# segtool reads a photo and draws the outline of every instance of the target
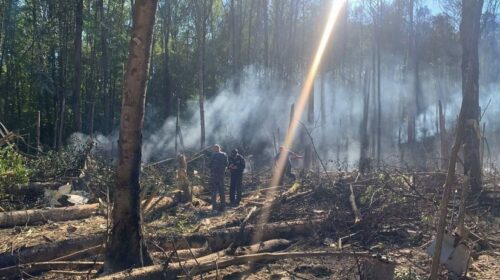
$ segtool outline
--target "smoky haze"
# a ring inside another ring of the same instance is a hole
[[[270,78],[264,70],[248,66],[243,72],[238,93],[234,90],[232,80],[225,83],[213,99],[206,100],[205,109],[207,145],[214,143],[223,143],[226,151],[237,148],[269,160],[274,154],[274,136],[278,147],[283,140],[289,123],[290,106],[295,102],[300,90],[300,81],[289,83]],[[326,122],[322,125],[320,107],[321,97],[319,77],[315,83],[315,120],[313,125],[307,124],[303,115],[303,121],[311,132],[322,160],[330,163],[330,167],[355,166],[359,158],[359,128],[363,113],[363,101],[361,80],[356,86],[346,86],[333,80],[331,73],[325,73],[324,95]],[[398,165],[398,136],[400,129],[402,141],[406,139],[406,124],[402,119],[402,104],[408,103],[411,81],[402,84],[397,75],[388,68],[382,78],[382,157],[384,162]],[[423,73],[422,86],[424,108],[417,120],[417,139],[436,135],[436,103],[441,99],[444,105],[448,131],[453,127],[461,105],[461,84],[457,82],[447,86],[448,94],[438,94],[438,86],[444,82],[434,79],[431,74]],[[165,121],[160,129],[146,135],[143,147],[143,158],[145,162],[159,158],[172,156],[174,150],[175,118],[170,118]],[[491,149],[491,154],[497,161],[498,153],[496,136],[499,129],[497,120],[500,115],[500,101],[497,94],[498,86],[481,86],[480,103],[483,109],[490,102],[483,119],[486,124],[486,133]],[[191,101],[187,106],[191,117],[180,122],[186,150],[199,150],[200,134],[199,110],[197,101]],[[296,137],[293,148],[296,152],[303,153],[304,143],[310,143],[302,130]],[[370,126],[369,131],[373,131],[375,116],[370,108]],[[370,107],[373,108],[375,97],[371,94]]]
[[[245,156],[252,155],[254,160],[262,164],[271,164],[275,152],[274,141],[278,147],[282,142],[288,127],[291,106],[300,92],[300,81],[287,83],[269,77],[264,70],[248,66],[242,73],[239,93],[234,90],[233,81],[227,81],[213,98],[206,100],[205,107],[206,131],[206,144],[220,143],[226,152],[234,148],[242,150]],[[331,168],[351,168],[356,167],[360,152],[359,129],[363,114],[363,104],[362,81],[348,86],[336,81],[331,73],[325,73],[324,95],[326,123],[321,123],[320,104],[321,100],[320,79],[316,78],[314,94],[315,104],[314,124],[307,124],[305,112],[302,121],[311,133],[321,159]],[[397,69],[392,70],[387,67],[381,80],[382,88],[381,102],[382,106],[382,163],[393,165],[404,165],[400,159],[398,134],[404,144],[406,138],[406,123],[403,119],[404,104],[411,100],[411,80],[403,84],[396,74]],[[422,77],[423,110],[417,117],[417,140],[436,137],[436,106],[439,99],[443,102],[448,133],[453,129],[461,106],[461,82],[447,83],[446,94],[439,93],[438,86],[446,83],[432,78],[432,73],[423,72]],[[485,113],[481,123],[486,123],[486,136],[488,145],[485,149],[485,159],[498,163],[500,145],[498,137],[500,130],[498,120],[500,116],[499,85],[482,85],[480,91],[480,105]],[[169,117],[158,129],[144,132],[142,156],[145,163],[173,157],[175,144],[175,117]],[[179,120],[184,142],[184,149],[179,146],[179,151],[197,151],[200,147],[200,130],[199,109],[197,100],[190,100],[184,113],[190,117]],[[98,148],[108,154],[116,156],[118,132],[110,136],[97,135]],[[375,122],[376,118],[373,108],[376,98],[372,92],[370,96],[369,125],[368,131],[370,136],[370,155],[374,157]],[[304,152],[304,144],[310,143],[303,130],[299,130],[292,149],[300,154]],[[437,167],[439,156],[439,143],[435,142],[436,149],[429,160],[437,163],[429,168]],[[295,167],[300,167],[301,162],[297,162]],[[453,140],[450,134],[450,146]],[[79,138],[87,137],[80,134]]]

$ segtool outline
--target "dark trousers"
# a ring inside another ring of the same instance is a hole
[[[239,204],[241,200],[242,194],[242,184],[243,174],[240,172],[232,172],[231,174],[230,187],[230,202],[234,204]]]
[[[224,181],[224,174],[220,175],[212,174],[210,180],[211,199],[211,203],[214,210],[217,208],[217,204],[216,197],[217,199],[217,194],[219,194],[220,198],[221,209],[225,207],[225,202]]]
[[[290,178],[294,181],[296,180],[296,176],[292,173],[292,170],[291,165],[287,164],[284,168],[284,169],[279,175],[278,185],[283,185],[283,183],[284,175],[285,175]]]

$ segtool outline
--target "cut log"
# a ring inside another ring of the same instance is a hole
[[[177,191],[172,194],[172,196],[168,196],[160,197],[149,198],[147,201],[143,201],[143,209],[144,216],[146,221],[151,221],[153,217],[158,216],[158,214],[164,211],[174,207],[180,202],[181,196],[181,192]]]
[[[233,254],[229,248],[224,250],[201,257],[200,257],[195,260],[199,263],[209,262],[213,262],[217,260],[225,257],[234,256],[238,256],[268,252],[273,252],[283,250],[290,246],[291,242],[285,239],[275,239],[271,240],[265,241],[264,242],[248,246],[238,247]]]
[[[43,262],[60,258],[65,259],[73,253],[82,251],[103,244],[105,237],[102,233],[86,237],[66,240],[23,248],[20,248],[11,252],[0,254],[0,267],[6,267],[24,263]],[[153,238],[157,244],[165,250],[173,250],[175,244],[175,249],[200,248],[207,246],[209,252],[215,252],[226,248],[233,243],[240,234],[240,227],[235,227],[224,230],[214,231],[203,234],[199,233],[187,236],[170,237],[161,236]],[[307,236],[313,234],[321,224],[323,220],[311,220],[313,221],[284,222],[258,225],[247,225],[243,233],[241,244],[250,244],[253,236],[257,232],[262,233],[262,240],[267,240],[279,238],[293,238],[299,236]]]
[[[80,205],[58,208],[25,210],[6,212],[0,213],[0,227],[4,228],[9,227],[30,225],[44,223],[48,221],[59,221],[76,220],[88,218],[99,213],[99,205],[97,202],[96,204]]]
[[[131,280],[154,279],[175,279],[179,276],[183,275],[184,271],[189,271],[190,277],[217,269],[220,269],[234,265],[238,265],[247,263],[268,260],[272,260],[292,258],[321,257],[351,257],[366,258],[371,256],[371,253],[359,252],[335,252],[295,252],[273,253],[262,253],[231,257],[223,257],[216,260],[212,260],[205,262],[197,262],[194,260],[189,261],[181,265],[177,264],[171,264],[166,268],[162,265],[155,265],[121,272],[96,279],[102,280],[125,279]]]
[[[98,245],[69,254],[68,255],[51,260],[52,261],[66,261],[77,260],[81,259],[98,255],[105,250],[103,245]]]
[[[229,248],[228,251],[230,255],[234,255],[235,251],[242,243],[244,236],[244,230],[249,220],[252,216],[254,212],[255,212],[257,208],[255,207],[253,207],[249,212],[245,218],[242,222],[240,226],[239,232],[234,241]]]
[[[304,221],[284,222],[256,225],[247,225],[241,235],[240,231],[240,227],[234,227],[223,230],[217,230],[206,233],[198,233],[186,236],[169,237],[159,236],[153,239],[162,247],[167,250],[194,248],[199,248],[208,244],[208,248],[213,252],[224,249],[231,245],[237,238],[241,238],[241,245],[251,244],[253,236],[258,233],[262,236],[262,240],[267,240],[281,238],[293,238],[299,236],[305,236],[312,235],[321,225],[324,220],[313,220],[309,221]]]
[[[8,252],[0,254],[0,268],[26,263],[43,262],[55,259],[92,247],[100,245],[105,241],[104,234],[101,233],[96,235],[88,236],[72,239],[64,240],[56,242],[44,244],[21,248]]]
[[[43,262],[24,264],[0,269],[0,277],[4,277],[1,279],[16,279],[20,276],[21,272],[27,273],[40,272],[52,270],[80,270],[99,269],[104,264],[101,262],[92,262],[88,261],[82,262],[55,261],[53,262]]]
[[[259,208],[252,212],[250,216],[248,217],[248,221],[256,223],[260,222],[256,219],[263,213],[271,211],[279,207],[283,204],[290,203],[297,200],[305,197],[312,194],[313,190],[310,190],[290,195],[287,191],[281,194],[270,202],[264,204]],[[210,230],[215,230],[227,228],[232,227],[239,225],[243,222],[244,218],[236,218],[231,220],[215,226],[210,228]],[[271,189],[277,189],[273,187],[264,190],[268,191]]]

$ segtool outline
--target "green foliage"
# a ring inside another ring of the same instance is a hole
[[[29,181],[30,171],[26,166],[25,162],[25,158],[21,155],[15,150],[13,145],[10,145],[0,148],[0,195],[1,197],[6,186],[17,184],[26,183]]]
[[[371,185],[369,185],[366,189],[364,193],[360,196],[360,201],[361,205],[368,205],[370,202],[376,191],[376,189]]]
[[[50,151],[34,160],[29,163],[30,167],[33,171],[32,176],[38,180],[47,180],[64,177],[75,177],[79,175],[79,171],[83,165],[85,158],[88,153],[86,146],[77,147],[73,146],[67,146],[58,151]]]

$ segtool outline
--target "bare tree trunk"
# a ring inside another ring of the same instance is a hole
[[[410,31],[409,29],[408,50],[408,59],[411,69],[415,70],[414,62],[416,61],[414,54],[415,54],[415,38],[414,15],[414,0],[410,0],[409,7],[409,17],[410,21],[409,25]],[[416,127],[415,123],[416,119],[416,99],[410,99],[409,103],[407,106],[407,114],[408,118],[407,123],[407,143],[412,145],[415,141],[416,135]],[[415,91],[413,97],[417,96]],[[415,86],[411,89],[415,90]]]
[[[290,115],[289,126],[288,128],[289,130],[292,124],[293,118],[294,120],[295,108],[295,104],[293,103],[290,108]],[[278,136],[279,138],[279,135]]]
[[[74,129],[78,132],[82,131],[81,107],[80,96],[81,77],[82,67],[81,63],[82,53],[82,45],[83,13],[83,0],[76,0],[75,20],[75,24],[74,53],[74,66],[73,89],[73,115]]]
[[[101,95],[104,100],[104,114],[103,131],[107,133],[111,132],[113,119],[112,110],[112,101],[111,97],[109,93],[109,76],[108,57],[107,30],[106,17],[105,13],[103,0],[98,0],[98,6],[100,18],[99,22],[100,30],[100,44],[101,52],[100,65],[101,69],[102,81],[100,87],[100,91]]]
[[[441,169],[447,169],[449,156],[448,145],[448,138],[446,130],[445,121],[445,117],[443,112],[442,105],[441,101],[439,101],[438,107],[439,125],[441,148]]]
[[[36,133],[36,145],[37,153],[41,151],[40,135],[41,133],[40,129],[41,123],[41,112],[39,111],[37,111],[37,116]]]
[[[204,80],[205,64],[204,66],[205,54],[206,30],[206,25],[209,15],[212,5],[212,0],[204,0],[200,1],[195,1],[196,18],[196,25],[198,45],[198,77],[199,97],[200,119],[200,149],[203,149],[205,146],[205,114],[204,103],[205,99],[204,84]]]
[[[269,33],[268,14],[268,0],[262,0],[264,9],[263,7],[264,31],[264,66],[269,69]]]
[[[323,126],[323,130],[324,132],[326,128],[324,127],[326,124],[326,111],[325,86],[325,70],[326,66],[323,65],[321,69],[320,84],[320,107],[321,121],[321,125]]]
[[[164,71],[163,80],[164,84],[165,100],[165,117],[167,118],[171,115],[172,105],[172,94],[171,89],[170,70],[170,66],[169,61],[170,63],[169,46],[170,37],[171,19],[171,1],[165,1],[163,9],[163,53]]]
[[[461,41],[463,49],[462,64],[462,91],[463,97],[461,109],[458,121],[455,141],[451,152],[446,181],[444,187],[443,195],[439,210],[439,220],[435,245],[435,249],[432,261],[431,272],[429,279],[433,280],[437,279],[441,253],[449,199],[451,194],[451,185],[455,176],[455,166],[461,145],[464,143],[464,155],[467,144],[469,130],[474,130],[475,119],[470,120],[471,107],[475,106],[473,101],[477,101],[477,110],[479,106],[478,101],[478,43],[480,32],[480,22],[483,0],[462,0],[462,20],[460,28],[461,37]],[[472,168],[464,168],[469,180],[471,179]]]
[[[314,84],[313,84],[309,98],[308,106],[307,119],[308,126],[311,128],[314,124]],[[310,169],[312,165],[313,159],[313,151],[312,146],[310,142],[306,142],[308,143],[304,143],[305,148],[304,159],[304,170],[306,171]]]
[[[180,133],[179,119],[180,117],[180,98],[177,98],[177,107],[176,124],[175,147],[175,153],[177,156],[178,152],[178,141]]]
[[[141,158],[142,135],[146,90],[146,85],[152,44],[153,30],[157,4],[157,0],[136,0],[134,8],[132,34],[129,46],[129,54],[124,83],[119,142],[119,163],[117,169],[117,181],[114,196],[114,205],[112,213],[112,219],[113,223],[110,240],[107,250],[105,262],[105,272],[111,272],[121,271],[128,268],[148,265],[152,263],[143,237],[141,224],[140,195],[140,186],[139,181]]]
[[[462,92],[463,98],[467,105],[464,116],[466,124],[464,138],[464,173],[470,175],[470,188],[473,193],[478,193],[481,189],[481,176],[482,174],[480,162],[480,145],[481,137],[479,121],[480,116],[479,97],[479,68],[478,45],[480,34],[480,21],[483,4],[483,0],[470,0],[466,1],[462,1],[462,22],[460,27],[460,31],[462,50]]]
[[[369,144],[368,124],[369,110],[369,104],[370,94],[368,77],[368,73],[365,71],[363,82],[363,97],[364,95],[363,104],[363,117],[360,128],[360,139],[361,143],[360,148],[360,152],[359,169],[361,174],[366,173],[370,168],[370,161],[368,156]]]
[[[379,0],[378,7],[378,13],[377,18],[378,16],[377,27],[377,45],[376,49],[377,67],[377,122],[377,166],[380,167],[381,161],[381,138],[382,130],[381,132],[382,120],[382,114],[381,91],[381,44],[380,40],[381,32],[381,23],[380,23],[382,15],[382,2],[383,1]]]
[[[59,122],[58,141],[58,145],[59,149],[61,147],[63,143],[64,125],[65,106],[65,104],[66,100],[65,95],[63,91],[61,94],[61,100],[60,113]]]

